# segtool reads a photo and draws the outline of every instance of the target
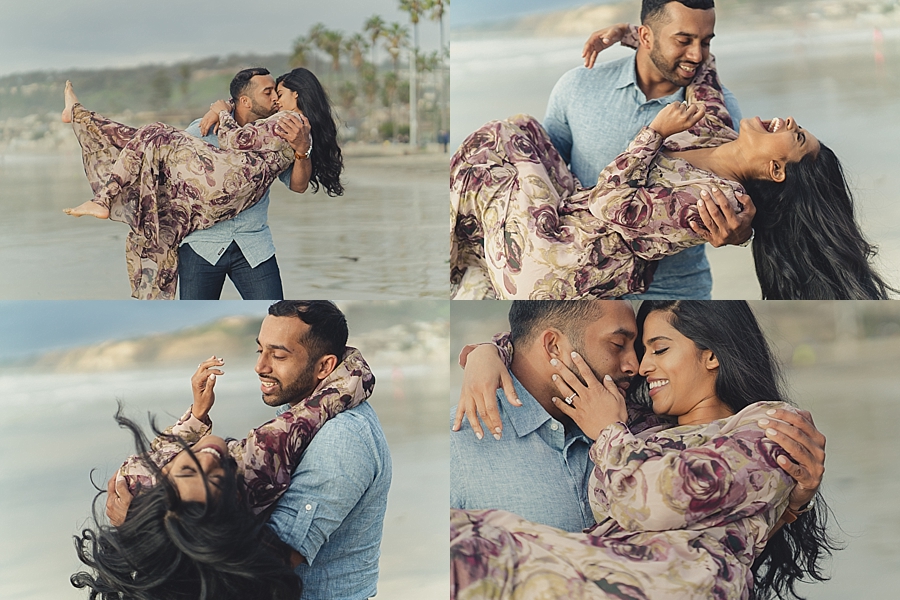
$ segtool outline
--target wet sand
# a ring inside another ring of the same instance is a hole
[[[358,299],[446,298],[449,243],[446,233],[446,185],[448,155],[436,152],[408,155],[398,154],[397,149],[378,147],[346,148],[345,196],[331,199],[323,193],[295,195],[278,182],[272,188],[269,218],[286,297]],[[0,154],[0,208],[7,216],[0,220],[0,299],[126,299],[130,297],[124,258],[125,225],[83,217],[78,219],[64,215],[61,209],[79,204],[91,196],[78,153],[71,149],[51,154],[25,155],[9,151]],[[240,298],[230,282],[226,282],[222,299]]]

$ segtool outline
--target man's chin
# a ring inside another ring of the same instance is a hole
[[[271,394],[270,395],[262,394],[262,400],[267,406],[274,407],[278,407],[283,405],[287,403],[287,401],[283,399],[281,395],[277,395]]]

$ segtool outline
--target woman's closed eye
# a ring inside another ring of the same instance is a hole
[[[670,348],[666,347],[665,348],[661,348],[657,349],[652,352],[653,355],[662,355]]]

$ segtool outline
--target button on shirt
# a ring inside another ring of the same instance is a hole
[[[207,229],[196,231],[184,238],[182,244],[189,244],[192,250],[214,266],[233,240],[237,243],[252,269],[276,254],[271,232],[267,224],[267,213],[269,205],[269,189],[267,189],[261,199],[253,206],[243,211],[231,219],[218,223]],[[186,132],[218,148],[219,146],[218,136],[211,131],[208,135],[202,137],[199,125],[202,119],[197,119],[186,128]],[[289,187],[292,170],[292,166],[277,177]]]
[[[450,504],[452,508],[471,509],[504,509],[530,520],[573,532],[580,531],[595,524],[587,495],[590,470],[589,450],[592,442],[575,426],[567,433],[563,424],[552,418],[530,393],[513,377],[514,386],[523,406],[515,407],[509,405],[501,389],[496,393],[503,429],[502,440],[496,440],[489,434],[479,441],[465,421],[459,432],[450,432]]]
[[[362,600],[375,596],[384,519],[392,472],[390,453],[376,413],[369,403],[365,402],[330,419],[314,437],[292,477],[289,488],[278,502],[269,520],[269,525],[282,540],[303,555],[307,562],[296,569],[303,582],[302,600]]]
[[[648,125],[665,105],[684,100],[684,88],[669,96],[648,100],[636,83],[636,59],[632,56],[595,65],[593,69],[581,67],[568,71],[559,80],[551,93],[543,124],[556,148],[582,184],[588,187],[595,185],[601,171],[626,149],[641,128]],[[662,259],[659,263],[650,289],[639,297],[643,299],[709,298],[712,282],[703,244]],[[736,100],[731,92],[723,88],[725,103],[737,129],[741,114]]]

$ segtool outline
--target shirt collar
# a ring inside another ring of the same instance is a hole
[[[526,390],[515,376],[510,373],[518,398],[522,403],[522,407],[504,406],[502,410],[508,415],[508,419],[519,438],[529,435],[537,430],[553,418],[550,415],[530,393]],[[566,439],[583,438],[589,445],[591,441],[576,427],[566,434]],[[497,392],[498,403],[507,403],[506,397],[501,388]]]
[[[647,100],[638,86],[637,82],[636,67],[636,56],[629,61],[624,62],[614,82],[614,89],[622,89],[630,86],[634,87],[635,93],[640,95],[644,99],[644,103],[659,103],[665,105],[678,101],[682,101],[684,98],[685,89],[681,88],[671,95],[651,100]]]

